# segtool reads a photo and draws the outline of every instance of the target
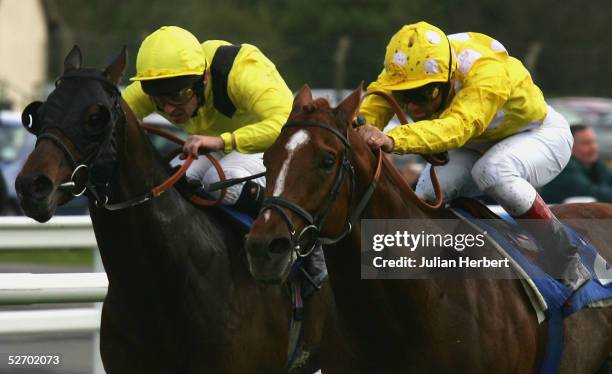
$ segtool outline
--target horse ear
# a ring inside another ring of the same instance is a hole
[[[355,91],[354,91],[347,97],[334,109],[334,113],[341,117],[343,124],[345,121],[347,125],[353,120],[355,116],[361,100],[361,96],[363,87],[363,80],[359,85]]]
[[[113,82],[118,85],[123,77],[127,63],[127,47],[124,45],[120,53],[110,65],[105,69],[104,74]]]
[[[64,61],[64,73],[70,70],[75,70],[80,68],[82,64],[82,54],[80,49],[77,44],[73,46],[73,47],[66,57]]]
[[[313,102],[312,93],[310,88],[306,83],[297,93],[294,99],[292,111],[292,115],[300,111],[304,106],[309,104]]]

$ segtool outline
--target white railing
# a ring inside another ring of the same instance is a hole
[[[4,311],[0,313],[0,335],[10,334],[15,335],[50,333],[79,332],[87,332],[99,330],[101,311],[96,308],[75,308],[71,309],[36,310],[20,311]]]
[[[54,274],[9,273],[0,275],[0,305],[16,305],[50,303],[82,303],[102,301],[106,295],[108,286],[108,281],[105,273],[76,273]]]
[[[93,230],[91,220],[89,216],[59,216],[53,218],[47,223],[41,224],[28,217],[0,217],[0,250],[5,249],[47,249],[70,248],[98,248]]]
[[[107,293],[108,281],[104,272],[98,273],[32,274],[14,273],[0,274],[0,305],[15,305],[50,303],[97,302],[92,308],[81,308],[42,310],[22,310],[0,311],[0,335],[15,335],[75,332],[94,332],[93,343],[92,372],[96,374],[104,373],[99,353],[99,333],[101,314],[101,302]],[[94,265],[96,271],[102,270],[90,216],[53,217],[48,223],[41,224],[27,217],[0,217],[0,250],[20,249],[90,248],[95,251],[96,261]]]
[[[102,302],[107,292],[108,282],[105,272],[97,273],[32,274],[28,273],[10,273],[0,274],[0,305],[20,305],[50,303]],[[94,251],[97,247],[90,216],[59,216],[53,218],[47,223],[41,224],[28,217],[0,217],[0,250],[50,249],[67,248],[90,248]],[[81,309],[67,309],[28,311],[0,311],[0,320],[0,334],[19,334],[41,332],[73,331],[73,329],[95,331],[99,330],[100,321],[99,317],[100,313],[99,308],[93,307],[87,310]],[[77,318],[74,316],[84,316],[84,312],[88,318]],[[103,270],[97,263],[97,270]],[[31,322],[36,318],[36,323]]]

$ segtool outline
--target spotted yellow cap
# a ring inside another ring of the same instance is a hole
[[[454,56],[450,59],[449,53],[453,53],[446,35],[438,28],[425,22],[420,22],[404,26],[392,37],[387,47],[385,56],[384,69],[378,78],[378,82],[384,90],[404,90],[416,88],[435,82],[447,82],[449,78],[449,60],[451,60],[450,76],[456,70],[456,60]]]

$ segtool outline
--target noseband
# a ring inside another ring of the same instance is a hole
[[[352,224],[361,214],[375,190],[378,179],[380,175],[382,155],[380,149],[377,154],[377,167],[370,185],[354,211],[350,212],[350,203],[353,197],[355,186],[355,172],[349,158],[349,153],[352,149],[349,138],[349,129],[347,125],[346,135],[324,122],[308,120],[294,120],[286,123],[281,129],[315,127],[322,128],[334,134],[344,145],[340,165],[337,169],[335,182],[319,212],[312,214],[298,204],[279,196],[265,197],[260,214],[269,209],[273,209],[281,214],[289,229],[291,242],[295,252],[300,257],[306,257],[313,251],[317,243],[328,245],[336,243],[348,235],[352,229]],[[343,232],[335,237],[321,237],[320,234],[329,212],[341,189],[347,176],[349,181],[349,210]],[[307,225],[296,235],[295,226],[284,209],[292,211],[306,221]],[[312,243],[303,241],[310,236]],[[308,248],[302,248],[305,244]]]

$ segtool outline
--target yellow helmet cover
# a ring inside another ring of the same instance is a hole
[[[445,34],[438,28],[425,22],[403,26],[391,39],[386,49],[384,70],[377,80],[384,90],[406,90],[421,87],[432,82],[447,82],[456,68],[456,59],[453,55],[451,46]]]
[[[189,75],[202,75],[206,67],[206,60],[200,43],[195,36],[186,30],[175,26],[163,26],[145,38],[138,52],[136,64],[137,75],[129,80],[137,81],[161,79]]]

